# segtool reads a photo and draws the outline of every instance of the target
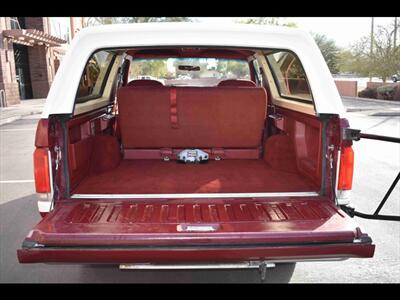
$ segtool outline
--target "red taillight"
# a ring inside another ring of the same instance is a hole
[[[36,192],[39,193],[48,193],[51,191],[50,182],[50,174],[49,165],[48,148],[36,148],[34,152],[34,172]]]
[[[354,163],[354,153],[352,148],[350,147],[343,147],[341,152],[340,159],[340,164],[338,182],[338,190],[351,190],[352,188],[353,173]]]

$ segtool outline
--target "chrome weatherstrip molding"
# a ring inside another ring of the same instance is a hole
[[[274,193],[209,193],[167,194],[75,194],[71,195],[71,198],[76,199],[150,199],[173,198],[177,199],[188,198],[252,198],[275,197],[301,197],[316,196],[320,195],[316,192],[288,192],[282,193],[276,192]]]
[[[122,270],[182,270],[205,269],[254,269],[258,269],[263,262],[251,261],[249,262],[223,263],[213,263],[191,264],[148,264],[144,263],[130,264],[120,264],[119,267]],[[274,268],[276,264],[272,263],[265,263],[267,268]]]
[[[197,269],[252,269],[254,268],[259,269],[262,264],[265,264],[266,268],[274,268],[276,263],[283,263],[306,262],[329,262],[344,261],[348,259],[339,257],[337,258],[333,257],[331,258],[292,258],[268,261],[248,261],[232,263],[207,263],[185,264],[160,264],[142,263],[122,264],[118,265],[121,270],[181,270],[189,269],[190,270]]]

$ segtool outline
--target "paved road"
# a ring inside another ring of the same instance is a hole
[[[42,264],[24,265],[18,264],[15,252],[30,229],[40,219],[36,207],[36,197],[34,193],[33,170],[31,157],[33,149],[34,135],[38,115],[31,115],[0,127],[0,219],[0,282],[162,282],[228,282],[258,283],[259,279],[258,272],[253,270],[216,271],[121,271],[114,266],[50,265]],[[363,229],[371,235],[376,245],[376,256],[371,259],[351,259],[341,262],[315,262],[281,265],[270,271],[268,282],[400,282],[400,223],[357,219]],[[357,209],[364,212],[372,212],[400,169],[400,145],[370,141],[360,141],[355,144],[356,160],[355,179],[353,191],[353,201]],[[348,114],[352,127],[362,129],[366,132],[396,136],[400,136],[400,117],[390,116],[386,117],[372,116],[360,112]],[[400,214],[400,187],[397,187],[383,213]],[[18,180],[28,180],[25,182],[13,183]]]

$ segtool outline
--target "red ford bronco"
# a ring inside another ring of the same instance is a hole
[[[360,132],[349,129],[342,102],[327,66],[316,44],[308,34],[297,29],[245,25],[223,26],[172,23],[100,26],[82,30],[74,40],[53,82],[36,134],[34,160],[36,190],[42,197],[38,204],[42,219],[29,233],[18,251],[20,263],[54,262],[63,263],[113,263],[125,268],[259,268],[263,271],[276,263],[312,260],[340,260],[355,257],[364,258],[373,257],[375,247],[371,239],[349,215],[357,214],[349,204],[352,185],[353,159],[352,141],[360,137]]]

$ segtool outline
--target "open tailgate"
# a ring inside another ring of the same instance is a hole
[[[363,233],[355,222],[326,198],[314,197],[281,198],[203,199],[155,200],[143,199],[105,200],[101,199],[85,200],[81,199],[58,201],[55,209],[39,222],[29,233],[18,252],[18,258],[21,263],[48,262],[123,263],[138,262],[158,263],[167,262],[222,261],[266,260],[271,261],[287,261],[313,259],[362,257],[372,257],[375,247],[367,234]]]

